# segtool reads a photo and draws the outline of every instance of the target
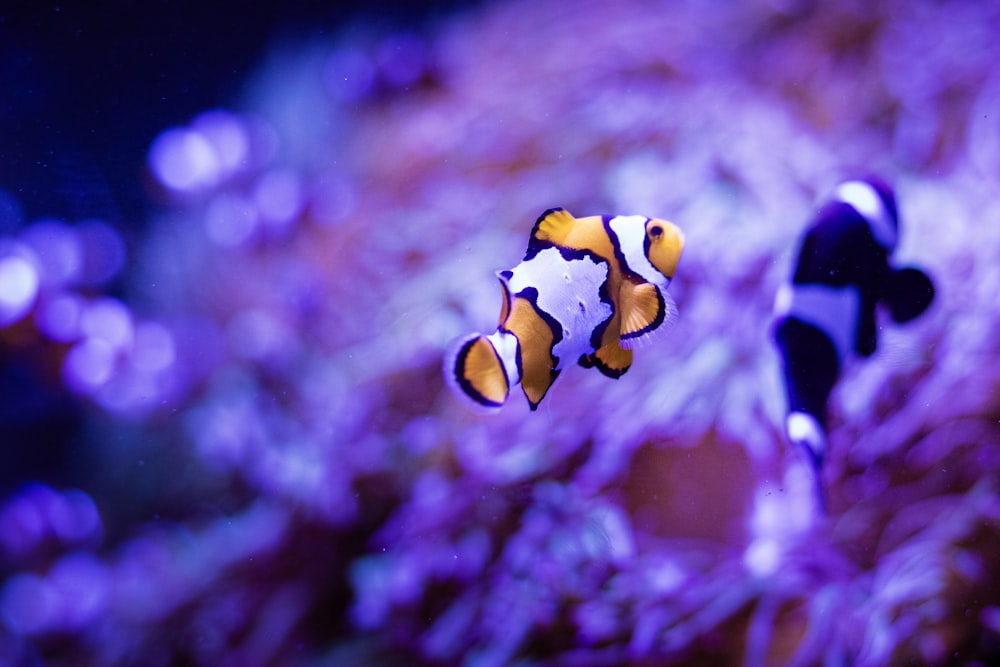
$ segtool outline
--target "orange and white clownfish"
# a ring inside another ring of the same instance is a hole
[[[587,368],[594,367],[610,378],[620,378],[631,366],[633,345],[656,331],[667,330],[678,314],[672,298],[666,291],[674,275],[684,244],[684,234],[672,222],[641,216],[596,216],[577,218],[559,207],[545,211],[535,223],[524,259],[514,269],[497,272],[501,287],[502,304],[497,331],[489,335],[475,334],[459,340],[445,358],[444,371],[447,382],[462,401],[479,411],[492,412],[504,406],[512,387],[520,383],[531,409],[535,410],[561,372],[572,360]]]

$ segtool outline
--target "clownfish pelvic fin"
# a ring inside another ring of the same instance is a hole
[[[619,378],[627,372],[632,364],[633,354],[631,349],[625,349],[616,341],[615,341],[603,346],[591,354],[581,356],[579,364],[586,368],[596,368],[604,375],[613,379]]]

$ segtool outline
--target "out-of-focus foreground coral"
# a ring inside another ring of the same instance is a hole
[[[996,364],[1000,265],[1000,12],[990,3],[651,2],[515,0],[468,10],[419,33],[357,27],[336,38],[275,53],[229,110],[207,110],[185,126],[165,130],[149,149],[149,172],[165,208],[130,256],[114,228],[43,220],[9,233],[0,243],[0,339],[45,383],[69,387],[86,407],[74,456],[94,480],[78,489],[34,482],[17,488],[0,505],[0,662],[30,665],[347,665],[988,664],[1000,655],[1000,365]],[[671,218],[688,239],[673,291],[682,316],[670,334],[638,350],[632,370],[617,382],[578,368],[566,370],[537,414],[517,395],[497,417],[477,417],[455,402],[440,378],[442,350],[459,333],[494,328],[501,298],[493,273],[520,260],[534,217],[552,205],[580,215],[636,213]],[[832,400],[828,516],[817,519],[800,459],[782,443],[778,361],[768,336],[773,295],[788,273],[795,240],[817,201],[842,177],[872,171],[886,175],[897,187],[904,227],[898,258],[928,268],[939,295],[930,312],[910,326],[884,329],[876,357],[849,367]],[[127,293],[109,295],[101,286],[125,265]]]

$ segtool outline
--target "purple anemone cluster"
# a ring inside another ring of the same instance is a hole
[[[18,665],[683,665],[987,665],[1000,657],[1000,385],[997,287],[1000,283],[1000,133],[999,12],[987,3],[643,2],[511,0],[465,10],[416,33],[366,26],[272,53],[230,108],[207,110],[153,141],[146,166],[161,210],[135,240],[103,221],[42,220],[0,229],[0,346],[27,359],[43,382],[68,390],[81,407],[91,482],[77,487],[30,480],[0,500],[0,662]],[[501,300],[493,272],[517,263],[536,215],[555,205],[578,214],[641,214],[671,219],[688,239],[672,290],[681,314],[672,332],[636,350],[634,367],[617,382],[579,368],[566,369],[537,413],[516,395],[496,417],[470,414],[444,388],[440,359],[454,336],[494,327]],[[783,441],[779,361],[769,337],[774,294],[791,269],[794,242],[818,202],[839,180],[863,170],[882,173],[895,183],[904,228],[896,256],[928,269],[940,290],[930,312],[906,327],[884,329],[874,358],[849,364],[831,400],[827,515],[819,514],[802,460]]]
[[[57,375],[65,387],[114,413],[145,413],[173,396],[178,387],[175,363],[176,349],[172,331],[154,318],[141,316],[120,299],[103,291],[122,269],[126,256],[126,243],[119,231],[101,220],[86,220],[73,224],[57,219],[45,219],[33,222],[0,241],[0,319],[4,342],[15,354],[35,354],[44,359],[45,371]]]

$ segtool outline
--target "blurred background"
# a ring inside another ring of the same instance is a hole
[[[530,0],[314,3],[293,1],[274,5],[109,2],[87,8],[14,2],[0,10],[0,662],[15,665],[814,665],[988,665],[1000,658],[1000,407],[996,336],[1000,279],[1000,46],[1000,10],[993,3],[750,1],[716,4],[659,0]],[[442,354],[457,335],[493,329],[501,303],[493,274],[520,261],[535,217],[553,205],[581,215],[640,214],[671,219],[688,240],[672,290],[681,314],[674,330],[636,351],[634,367],[617,382],[581,368],[567,368],[536,413],[516,393],[498,416],[468,413],[443,386]],[[784,401],[770,328],[774,293],[791,271],[798,235],[839,180],[873,171],[895,184],[903,223],[896,263],[922,266],[935,280],[939,296],[926,315],[901,328],[880,313],[879,352],[848,364],[830,404],[830,453],[822,475],[830,513],[818,515],[802,461],[781,437]]]

